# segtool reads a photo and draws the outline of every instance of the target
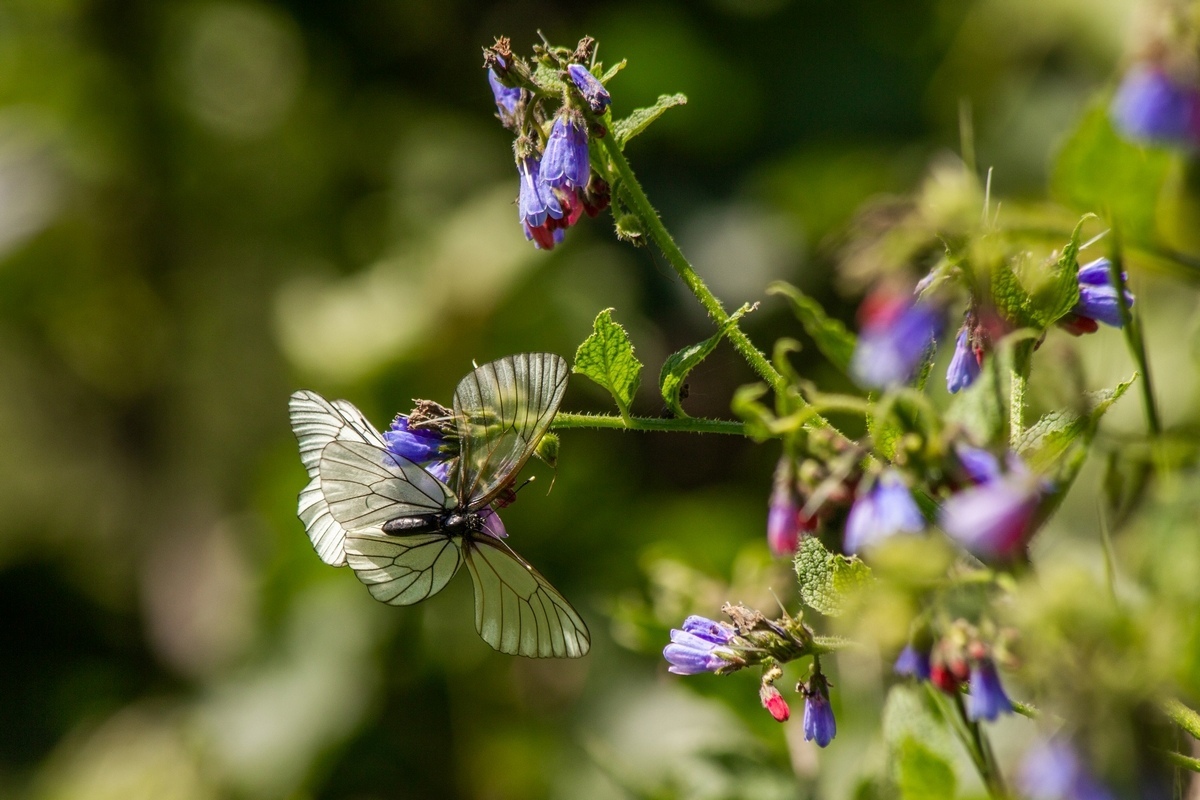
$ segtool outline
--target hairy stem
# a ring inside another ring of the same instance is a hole
[[[742,435],[747,435],[744,423],[738,421],[696,418],[663,418],[565,413],[558,413],[550,427],[556,430],[586,428],[649,431],[664,431]]]
[[[624,197],[633,213],[639,217],[647,233],[679,276],[718,326],[724,325],[730,317],[721,303],[695,271],[668,231],[634,175],[614,136],[610,135],[600,139],[622,184]],[[729,328],[727,335],[732,345],[762,379],[766,381],[775,392],[782,392],[786,385],[785,379],[739,327],[734,325]]]

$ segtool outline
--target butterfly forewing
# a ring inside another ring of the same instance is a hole
[[[581,657],[590,650],[590,634],[584,622],[572,606],[545,578],[501,541],[483,534],[467,537],[464,543],[467,566],[474,582],[475,596],[475,617],[477,632],[490,646],[503,653],[532,657]]]
[[[372,530],[349,532],[346,542],[347,558],[357,577],[366,585],[377,600],[394,605],[407,605],[419,602],[440,591],[456,573],[462,561],[461,538],[451,536],[444,532],[421,533],[395,536]]]
[[[318,467],[322,451],[334,440],[353,441],[384,447],[382,436],[353,405],[344,400],[328,401],[312,391],[296,391],[289,400],[289,412],[291,424],[299,443],[301,460],[311,480],[299,496],[298,514],[314,547],[324,562],[336,566],[346,565],[344,544],[346,531],[330,514],[322,491]]]
[[[512,356],[485,364],[468,375],[459,383],[454,396],[454,408],[460,441],[460,454],[453,485],[470,508],[477,509],[491,502],[523,466],[548,428],[561,401],[568,375],[567,362],[557,354],[533,353]]]
[[[322,490],[332,517],[347,531],[360,530],[377,526],[393,519],[424,514],[441,514],[457,505],[457,500],[441,482],[417,464],[378,447],[364,443],[335,441],[325,446],[318,466]]]

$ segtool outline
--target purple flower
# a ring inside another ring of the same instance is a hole
[[[767,538],[769,549],[773,555],[781,557],[793,555],[798,547],[801,531],[800,510],[795,501],[794,495],[790,488],[777,486],[772,493],[767,520]]]
[[[552,187],[564,187],[569,190],[581,190],[586,188],[590,177],[590,168],[586,124],[578,113],[565,112],[557,117],[552,128],[542,159],[541,172],[543,180]]]
[[[443,459],[445,455],[442,449],[443,437],[437,430],[426,428],[409,429],[407,415],[397,415],[387,430],[383,432],[383,438],[389,452],[395,455],[417,463],[421,463]]]
[[[968,327],[964,324],[957,337],[954,353],[947,371],[947,388],[950,393],[955,393],[970,386],[979,376],[981,364],[970,342]]]
[[[987,483],[1002,476],[999,461],[993,453],[983,449],[960,443],[955,447],[955,451],[961,465],[971,480],[978,484]]]
[[[537,156],[529,156],[518,160],[518,169],[521,181],[518,203],[519,217],[529,236],[529,230],[543,225],[548,218],[562,219],[563,211],[553,190],[540,176],[541,165]]]
[[[731,663],[733,653],[722,646],[734,635],[732,629],[719,623],[699,617],[689,617],[684,624],[685,630],[672,629],[670,636],[672,642],[664,648],[663,655],[670,664],[669,672],[682,675],[691,675],[707,672],[715,672]],[[687,630],[690,624],[692,631]]]
[[[572,81],[590,107],[591,111],[596,114],[601,114],[610,103],[611,99],[608,92],[600,81],[593,76],[587,68],[579,64],[571,64],[566,68]]]
[[[488,78],[493,94],[498,114],[505,127],[514,128],[517,122],[516,113],[522,94],[522,89],[507,86],[500,81],[494,70],[488,69]]]
[[[822,748],[826,747],[836,735],[836,721],[830,704],[827,682],[822,673],[817,672],[802,689],[805,699],[804,719],[803,721],[804,737],[806,741],[814,741]]]
[[[1071,310],[1075,315],[1098,321],[1114,327],[1122,327],[1123,323],[1117,293],[1111,282],[1111,262],[1106,258],[1100,258],[1080,268],[1078,275],[1080,296],[1079,303]],[[1134,295],[1126,289],[1125,294],[1126,306],[1131,307],[1134,301]],[[1126,273],[1122,273],[1122,281],[1127,279]]]
[[[1110,113],[1115,128],[1128,139],[1145,142],[1188,145],[1195,144],[1200,127],[1200,96],[1194,88],[1179,84],[1161,70],[1151,66],[1141,65],[1133,68],[1126,74],[1112,101]]]
[[[1013,707],[1002,686],[994,664],[989,657],[974,661],[971,667],[969,681],[969,695],[967,703],[967,717],[974,721],[982,720],[993,721],[1002,713],[1012,713]]]
[[[846,552],[855,553],[864,548],[897,534],[921,532],[925,526],[925,520],[898,472],[889,468],[882,473],[868,492],[859,495],[851,509],[846,523],[844,545]]]
[[[485,508],[480,514],[482,525],[482,531],[487,534],[499,539],[507,538],[508,535],[505,527],[497,512],[490,508]]]
[[[1017,779],[1022,794],[1031,800],[1112,800],[1112,794],[1092,776],[1073,748],[1064,741],[1054,740],[1041,743],[1028,752],[1022,762]]]
[[[1043,485],[1014,455],[1009,457],[1009,473],[993,477],[978,485],[959,492],[946,501],[941,510],[939,522],[944,531],[977,555],[984,557],[1003,557],[1011,555],[1023,542],[1033,516],[1039,506]]]
[[[929,680],[931,676],[931,660],[929,651],[919,650],[909,643],[900,653],[894,664],[893,670],[898,675],[909,676],[922,680]]]
[[[866,320],[851,361],[850,369],[852,377],[861,385],[868,388],[881,388],[909,381],[941,327],[941,313],[925,303],[912,304],[907,298],[871,298],[864,302],[863,309]]]

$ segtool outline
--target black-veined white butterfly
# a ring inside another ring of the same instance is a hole
[[[445,483],[417,463],[390,451],[382,434],[352,405],[344,400],[329,401],[310,391],[297,391],[289,399],[290,418],[310,480],[299,496],[298,514],[319,556],[334,567],[348,564],[377,600],[394,605],[415,604],[441,591],[465,560],[474,584],[476,630],[487,643],[501,652],[534,657],[581,657],[590,650],[590,635],[581,617],[551,584],[495,534],[502,530],[490,505],[508,488],[549,427],[565,389],[569,369],[564,359],[551,353],[513,355],[478,367],[460,382],[453,397],[453,425],[460,448]]]

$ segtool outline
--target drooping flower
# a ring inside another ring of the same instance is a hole
[[[544,225],[547,219],[562,219],[563,211],[553,190],[541,177],[541,161],[535,154],[518,159],[518,169],[521,180],[520,191],[518,201],[519,217],[527,232]]]
[[[994,664],[990,658],[984,657],[974,661],[971,666],[968,688],[967,713],[968,718],[975,721],[982,720],[993,721],[1001,714],[1014,712],[1011,702],[1005,693]]]
[[[578,112],[569,110],[562,113],[555,119],[542,159],[541,170],[542,179],[552,187],[563,187],[568,191],[586,189],[590,175],[587,127],[585,121]]]
[[[862,328],[850,366],[851,375],[861,385],[868,388],[882,388],[909,381],[941,328],[941,315],[938,310],[923,302],[912,303],[909,298],[900,296],[884,296],[877,293],[865,300],[859,315],[863,318]]]
[[[925,528],[925,520],[899,473],[890,467],[884,471],[867,492],[859,494],[848,516],[845,529],[844,549],[849,553],[856,553],[860,550],[892,536],[903,533],[919,533]]]
[[[498,115],[506,128],[514,129],[517,124],[517,108],[521,100],[522,92],[520,88],[507,86],[500,79],[494,69],[488,68],[488,80],[493,93]],[[505,63],[501,56],[496,56],[501,64]]]
[[[411,426],[407,415],[397,415],[389,427],[382,435],[388,451],[394,455],[419,464],[440,480],[445,481],[448,476],[449,463],[456,455],[452,447],[448,446],[443,435],[437,429]]]
[[[1187,146],[1196,144],[1200,136],[1200,94],[1195,87],[1182,84],[1155,66],[1138,65],[1127,72],[1113,99],[1110,114],[1115,128],[1126,138],[1136,141]]]
[[[479,513],[483,526],[482,531],[498,539],[505,539],[508,535],[505,526],[498,513],[490,508],[486,508]]]
[[[955,393],[970,386],[979,376],[981,369],[981,362],[978,354],[971,344],[968,326],[964,324],[957,337],[954,353],[947,371],[947,388],[950,393]]]
[[[901,651],[894,664],[893,670],[897,675],[914,677],[919,680],[929,680],[931,676],[931,660],[929,651],[917,649],[911,642]]]
[[[946,501],[941,510],[939,522],[944,531],[978,556],[988,558],[1006,557],[1012,555],[1025,540],[1030,524],[1042,498],[1043,484],[1015,455],[1009,454],[1008,471],[977,485],[960,491]]]
[[[1117,292],[1111,282],[1111,262],[1106,258],[1099,258],[1080,268],[1078,275],[1080,298],[1072,312],[1075,317],[1098,321],[1114,327],[1122,327],[1123,323]],[[1134,302],[1134,295],[1126,289],[1125,294],[1126,308],[1131,307]],[[1127,280],[1127,275],[1122,272],[1122,280]]]
[[[955,452],[962,467],[972,481],[977,484],[984,484],[1001,477],[1002,473],[999,461],[995,455],[989,451],[960,443],[955,448]]]
[[[782,723],[788,720],[790,716],[790,709],[786,701],[778,690],[773,685],[764,683],[760,688],[760,701],[775,720]]]
[[[817,671],[801,689],[805,699],[805,706],[803,726],[805,741],[814,741],[822,748],[826,747],[836,735],[836,722],[829,699],[828,684],[823,674]]]
[[[571,64],[566,68],[572,81],[589,106],[593,113],[601,114],[610,103],[611,98],[605,87],[590,72],[587,68],[579,64]]]
[[[686,618],[682,630],[673,628],[670,635],[671,643],[664,648],[663,655],[670,664],[669,671],[676,674],[689,675],[716,671],[736,661],[736,655],[726,647],[736,634],[732,626],[697,616]]]
[[[803,533],[815,529],[816,519],[805,516],[795,490],[792,460],[784,455],[777,467],[774,484],[770,500],[767,521],[767,539],[769,548],[772,554],[778,557],[790,557],[795,553]]]
[[[1036,745],[1025,755],[1018,773],[1017,782],[1022,794],[1030,800],[1112,800],[1113,795],[1091,774],[1073,747],[1063,740],[1051,740]]]

